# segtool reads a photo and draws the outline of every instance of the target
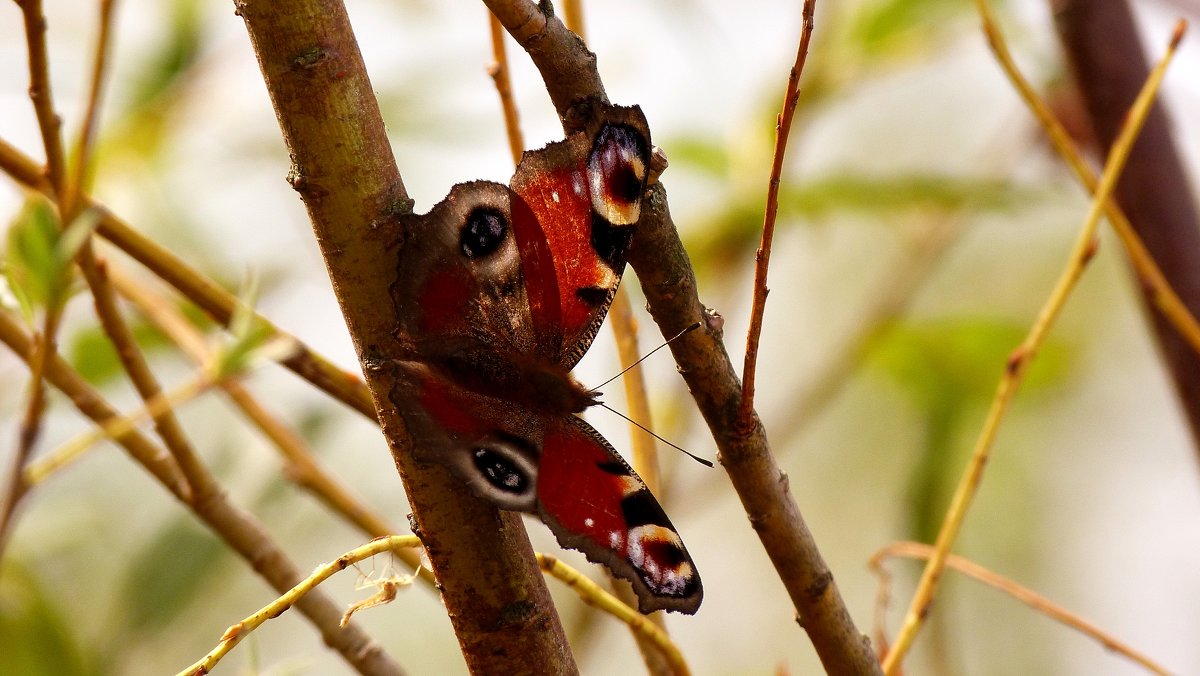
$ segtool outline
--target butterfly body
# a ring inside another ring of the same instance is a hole
[[[633,583],[642,610],[668,609],[691,613],[698,608],[703,592],[692,561],[665,513],[640,479],[603,438],[576,414],[599,402],[598,394],[581,385],[569,373],[595,337],[620,280],[644,189],[650,149],[648,129],[638,108],[605,107],[593,128],[524,155],[509,186],[483,181],[459,184],[427,214],[404,217],[398,279],[391,289],[399,320],[399,377],[391,397],[404,419],[419,459],[443,463],[477,494],[503,508],[538,514],[565,547],[577,549]]]

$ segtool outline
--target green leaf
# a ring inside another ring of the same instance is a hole
[[[792,222],[827,219],[844,212],[876,217],[879,223],[891,223],[897,214],[920,210],[942,213],[968,209],[978,212],[1012,212],[1038,203],[1041,192],[1005,180],[969,179],[933,174],[912,174],[878,177],[845,173],[799,182],[788,180],[781,186],[777,227],[782,228]],[[715,214],[687,239],[687,248],[698,265],[739,259],[760,242],[765,193],[755,193],[731,200],[725,210]]]
[[[0,673],[27,676],[51,676],[88,675],[101,673],[96,660],[86,657],[74,627],[68,623],[69,614],[61,612],[43,589],[40,583],[30,572],[8,557],[0,569]]]
[[[92,384],[101,385],[118,376],[123,369],[116,351],[107,335],[100,326],[89,326],[73,333],[66,351],[68,360],[77,371]],[[159,350],[171,344],[167,337],[153,325],[142,319],[135,319],[130,322],[130,329],[138,345],[148,354],[154,350]]]
[[[880,0],[873,3],[868,3],[863,10],[854,16],[848,39],[860,48],[865,55],[878,59],[914,51],[927,51],[940,42],[937,33],[940,26],[944,33],[948,33],[947,27],[955,16],[973,12],[971,4],[952,0]]]
[[[8,230],[4,270],[9,286],[18,300],[27,319],[31,319],[36,309],[61,302],[69,281],[69,258],[64,260],[59,253],[60,230],[58,214],[49,201],[40,196],[30,196]]]
[[[1013,321],[981,318],[957,318],[944,320],[901,324],[886,334],[868,359],[909,389],[927,409],[970,402],[981,402],[990,399],[1004,370],[1008,357],[1026,336],[1030,326]],[[1057,380],[1066,369],[1065,347],[1051,340],[1043,346],[1023,383],[1023,389],[1039,387]]]

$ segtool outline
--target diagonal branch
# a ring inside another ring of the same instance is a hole
[[[797,620],[805,629],[828,673],[871,674],[880,671],[868,638],[858,631],[789,490],[786,475],[776,466],[763,427],[754,414],[750,430],[740,429],[737,422],[741,388],[721,338],[721,320],[705,310],[698,298],[694,272],[669,214],[664,187],[657,182],[643,199],[642,213],[629,258],[641,282],[652,315],[664,337],[672,337],[699,319],[705,328],[672,342],[669,347],[719,447],[723,464],[796,609]],[[588,111],[587,101],[608,101],[595,70],[595,56],[554,17],[545,15],[529,0],[484,0],[487,5],[528,52],[539,69],[566,130],[573,129]]]
[[[768,292],[767,277],[779,204],[778,200],[783,166],[787,144],[799,96],[799,81],[807,56],[814,23],[815,0],[806,0],[803,7],[802,31],[794,64],[790,70],[781,111],[776,121],[776,136],[764,215],[764,221],[760,245],[757,250],[752,305],[744,359],[741,403],[739,409],[739,423],[747,429],[753,425],[753,405],[759,345]]]
[[[138,431],[127,431],[115,439],[141,465],[247,562],[278,592],[286,591],[302,578],[298,569],[254,517],[232,504],[223,492],[217,491],[203,496],[189,495],[185,483],[171,457]],[[338,627],[342,611],[324,594],[308,596],[295,607],[320,631],[325,642],[363,674],[401,674],[401,670],[381,648],[357,626]],[[88,384],[57,355],[51,355],[46,365],[46,380],[64,393],[84,415],[101,425],[120,418],[119,414]],[[32,360],[33,341],[7,312],[0,312],[0,341],[27,363]],[[205,476],[200,485],[217,486],[211,476]]]
[[[1163,102],[1154,105],[1115,192],[1116,200],[1166,278],[1194,316],[1200,316],[1200,216],[1190,182],[1172,138],[1171,125]],[[1093,130],[1105,153],[1112,147],[1123,124],[1125,112],[1150,71],[1129,5],[1125,0],[1094,2],[1079,0],[1055,0],[1049,4],[1054,11],[1058,33],[1080,89]],[[1191,430],[1196,449],[1200,454],[1200,357],[1174,330],[1161,312],[1151,312],[1155,334]],[[1143,286],[1145,301],[1153,307],[1154,294]]]

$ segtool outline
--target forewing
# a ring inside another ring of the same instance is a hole
[[[626,263],[626,253],[640,213],[640,202],[647,178],[651,148],[648,127],[639,108],[603,107],[591,129],[524,155],[510,184],[517,198],[513,204],[515,231],[530,286],[538,285],[543,294],[531,299],[531,316],[546,353],[565,368],[571,368],[588,348],[610,305]]]

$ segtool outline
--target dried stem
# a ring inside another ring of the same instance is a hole
[[[345,553],[330,563],[318,566],[314,572],[255,613],[228,628],[215,648],[198,661],[179,672],[177,676],[199,676],[210,673],[217,663],[244,638],[268,620],[279,616],[316,588],[321,583],[350,566],[379,554],[387,552],[400,553],[422,545],[416,536],[391,535],[379,538]]]
[[[980,483],[995,437],[1026,370],[1096,249],[1095,231],[1105,203],[1110,196],[1177,46],[1182,37],[1185,24],[1179,23],[1166,53],[1145,84],[1127,118],[1127,122],[1109,155],[1097,192],[1062,273],[1026,338],[1010,356],[969,463],[957,487],[936,541],[936,549],[925,568],[899,634],[884,661],[885,674],[898,673],[902,662],[927,616],[949,552],[960,530],[971,501]]]
[[[1192,350],[1200,354],[1200,324],[1172,287],[1116,200],[1111,199],[1105,203],[1104,213],[1122,242],[1140,281],[1146,298],[1163,316]],[[1061,123],[1017,67],[987,0],[975,0],[988,44],[1008,78],[1043,128],[1055,149],[1071,168],[1090,194],[1096,191],[1097,177]]]
[[[946,565],[1010,596],[1039,612],[1099,642],[1105,649],[1114,651],[1146,668],[1150,672],[1166,676],[1170,672],[1147,656],[1129,646],[1093,624],[1028,588],[963,557],[952,554],[946,558]],[[895,542],[877,551],[869,560],[869,566],[880,579],[880,607],[876,611],[881,614],[885,608],[891,577],[884,565],[887,558],[903,557],[926,561],[933,556],[934,548],[925,544],[913,542]]]
[[[794,65],[790,70],[781,111],[777,118],[775,143],[765,209],[763,230],[759,248],[756,253],[756,265],[752,306],[747,336],[743,370],[742,395],[738,415],[739,425],[748,430],[754,426],[754,404],[755,378],[759,344],[768,292],[767,277],[778,208],[778,197],[787,144],[799,96],[799,80],[805,64],[814,24],[815,0],[805,0],[803,8],[802,29]]]
[[[274,589],[282,593],[302,578],[299,571],[253,516],[232,505],[221,491],[204,496],[191,495],[172,457],[138,431],[129,431],[116,439],[132,457],[254,568]],[[319,631],[327,645],[336,650],[362,674],[400,674],[401,670],[382,649],[356,626],[338,628],[341,612],[334,603],[323,595],[310,595],[296,605],[299,611],[308,618]],[[80,411],[100,426],[120,418],[119,414],[89,385],[56,354],[47,363],[46,380],[66,394]],[[0,311],[0,341],[27,363],[31,361],[32,341],[8,313]],[[204,486],[216,486],[210,475],[197,484]]]
[[[1116,200],[1144,242],[1149,253],[1194,316],[1200,316],[1200,212],[1192,183],[1172,137],[1172,125],[1163,102],[1155,104],[1115,192]],[[1059,36],[1082,98],[1090,125],[1101,148],[1110,148],[1122,127],[1126,109],[1145,78],[1148,68],[1146,56],[1128,1],[1080,2],[1073,0],[1056,0],[1050,2]],[[1159,346],[1191,430],[1195,450],[1200,454],[1200,355],[1182,340],[1160,312],[1149,313]],[[1147,303],[1153,307],[1154,299],[1144,291]]]
[[[573,32],[586,40],[582,0],[562,0],[560,3],[560,8],[562,12],[562,20],[567,29]]]
[[[519,116],[511,86],[510,72],[508,66],[503,28],[497,18],[490,13],[488,14],[494,62],[488,67],[488,73],[492,78],[501,102],[507,137],[514,164],[519,162],[524,151],[524,142],[519,122]]]

